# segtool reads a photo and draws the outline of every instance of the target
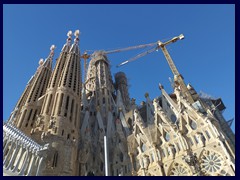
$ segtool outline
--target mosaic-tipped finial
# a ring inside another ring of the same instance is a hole
[[[159,88],[160,90],[164,89],[164,86],[163,85],[159,83]]]
[[[71,38],[72,34],[72,33],[71,29],[70,32],[69,30],[67,34],[68,38]]]
[[[50,50],[53,51],[57,48],[56,47],[55,45],[51,45]]]
[[[75,36],[74,42],[77,43],[79,40],[80,31],[78,30],[76,30],[74,34]]]
[[[77,29],[74,34],[77,38],[78,37],[80,33],[79,29],[78,31]]]
[[[51,50],[50,55],[51,59],[54,55],[54,51],[56,48],[56,46],[55,45],[51,45],[50,50]]]
[[[41,66],[42,64],[43,66],[44,60],[42,57],[39,61],[39,65]]]
[[[72,32],[70,29],[67,34],[68,37],[65,44],[64,45],[62,49],[63,52],[68,52],[71,44],[72,37],[70,36],[72,36]]]

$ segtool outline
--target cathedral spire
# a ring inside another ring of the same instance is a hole
[[[50,51],[51,50],[49,55],[45,60],[44,64],[43,65],[51,70],[52,68],[52,61],[54,54],[54,50],[56,49],[55,45],[53,45],[50,47]]]
[[[70,52],[78,54],[80,54],[80,51],[78,43],[79,45],[79,39],[80,31],[78,30],[76,30],[74,34],[75,36],[74,42],[72,46],[71,47]]]
[[[71,38],[72,34],[72,31],[70,31],[72,30],[68,31],[67,36],[68,36],[67,40],[62,49],[62,52],[68,52],[70,48],[72,37]]]
[[[39,65],[36,72],[33,77],[29,80],[27,88],[18,104],[17,104],[19,115],[17,113],[16,118],[14,124],[16,126],[24,132],[25,134],[30,135],[31,130],[35,124],[37,115],[39,115],[42,104],[42,102],[41,97],[45,94],[47,87],[52,71],[52,60],[54,53],[55,46],[53,44],[50,49],[51,50],[49,55],[45,60],[41,59],[39,61]]]
[[[78,30],[76,30],[74,34],[76,37],[74,40],[74,44],[78,44],[79,40],[80,31]]]

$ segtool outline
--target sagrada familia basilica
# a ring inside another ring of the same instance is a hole
[[[86,75],[82,83],[80,58],[85,57],[80,54],[79,41],[79,30],[75,34],[74,42],[72,42],[72,32],[68,32],[68,37],[58,57],[54,68],[52,68],[55,46],[51,47],[49,56],[45,60],[41,59],[34,75],[31,77],[8,120],[3,126],[3,175],[8,176],[146,176],[235,176],[235,136],[230,127],[231,122],[225,120],[222,114],[225,108],[221,98],[216,99],[200,96],[190,84],[185,85],[183,78],[175,66],[165,46],[183,38],[182,34],[164,43],[157,41],[155,50],[161,48],[174,75],[173,92],[169,93],[165,91],[163,85],[159,84],[159,97],[150,100],[149,94],[145,93],[146,100],[137,106],[134,98],[130,98],[128,91],[128,84],[126,74],[118,71],[113,78],[110,69],[110,63],[105,51],[97,51],[90,55],[90,61],[86,70]]]

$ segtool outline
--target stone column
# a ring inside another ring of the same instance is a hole
[[[8,147],[9,143],[13,142],[8,139],[6,144],[3,150],[3,156],[5,154]]]
[[[29,155],[29,152],[27,148],[26,150],[26,155],[24,159],[24,161],[20,170],[19,175],[23,175],[27,162],[27,161],[29,157],[28,153]]]
[[[4,150],[8,142],[8,138],[7,137],[5,138],[4,136],[3,144]],[[5,147],[4,145],[5,143]]]
[[[48,94],[46,100],[45,99],[46,103],[45,101],[45,106],[42,113],[46,114],[47,109],[50,108],[48,106],[50,99],[50,94]],[[50,114],[50,110],[49,112],[47,114]]]
[[[16,148],[15,148],[11,159],[10,160],[9,164],[8,165],[6,168],[8,171],[9,167],[11,171],[11,167],[15,160],[18,152],[19,152],[20,148],[20,147],[16,142]]]
[[[21,127],[19,126],[21,125],[22,127],[23,121],[24,119],[22,118],[25,118],[27,114],[27,110],[25,106],[24,106],[22,110],[20,111],[22,112],[20,117],[19,118],[17,125],[17,128]],[[26,112],[25,113],[25,111],[26,111]]]
[[[60,99],[60,94],[57,95],[57,92],[54,99],[54,104],[52,110],[51,109],[52,113],[51,111],[52,115],[53,117],[55,114],[55,117],[58,113],[58,106]],[[53,95],[55,93],[53,90]]]
[[[41,166],[43,159],[43,157],[41,157],[39,162],[36,174],[36,176],[39,176]]]
[[[27,162],[26,160],[25,166],[23,170],[22,176],[23,175],[25,174],[25,171],[27,175],[28,171],[28,170],[30,166],[30,165],[33,155],[31,151],[32,150],[29,150],[28,155]]]
[[[29,169],[27,173],[27,176],[31,176],[32,171],[33,169],[34,163],[37,157],[33,152],[32,156],[29,167],[28,169]]]
[[[15,172],[17,169],[19,165],[20,161],[22,158],[23,153],[25,152],[22,146],[21,148],[20,146],[21,150],[20,148],[21,152],[20,150],[20,155],[15,167],[14,168],[12,171]]]
[[[31,172],[30,171],[29,176],[36,176],[37,168],[38,168],[38,164],[40,159],[39,154],[38,156],[36,152],[35,151],[35,156],[33,157],[35,157],[33,161]]]
[[[40,159],[39,155],[37,155],[37,157],[34,163],[35,163],[35,166],[38,166],[38,163]]]
[[[11,141],[11,145],[9,149],[8,153],[7,153],[3,163],[3,166],[6,164],[7,160],[11,154],[10,152],[12,151],[14,142]]]

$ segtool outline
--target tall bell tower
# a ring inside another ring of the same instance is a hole
[[[49,82],[44,99],[42,109],[37,121],[36,126],[32,132],[33,137],[41,143],[49,143],[51,151],[50,151],[46,160],[46,169],[41,173],[44,175],[59,175],[59,171],[63,175],[75,175],[77,151],[78,142],[79,136],[78,132],[80,124],[80,118],[81,84],[80,61],[79,34],[79,30],[76,30],[74,42],[71,46],[71,39],[72,31],[67,32],[68,38],[66,43],[63,47]]]
[[[27,85],[22,95],[16,105],[14,115],[13,114],[11,119],[10,117],[9,123],[13,124],[27,135],[29,136],[32,129],[34,125],[36,120],[36,116],[40,114],[40,112],[42,104],[42,100],[47,88],[47,85],[49,81],[52,71],[52,60],[54,53],[55,46],[53,44],[50,49],[51,51],[49,55],[46,59],[47,60],[40,59],[39,63],[39,67],[37,68],[36,72],[31,78],[27,84]]]

